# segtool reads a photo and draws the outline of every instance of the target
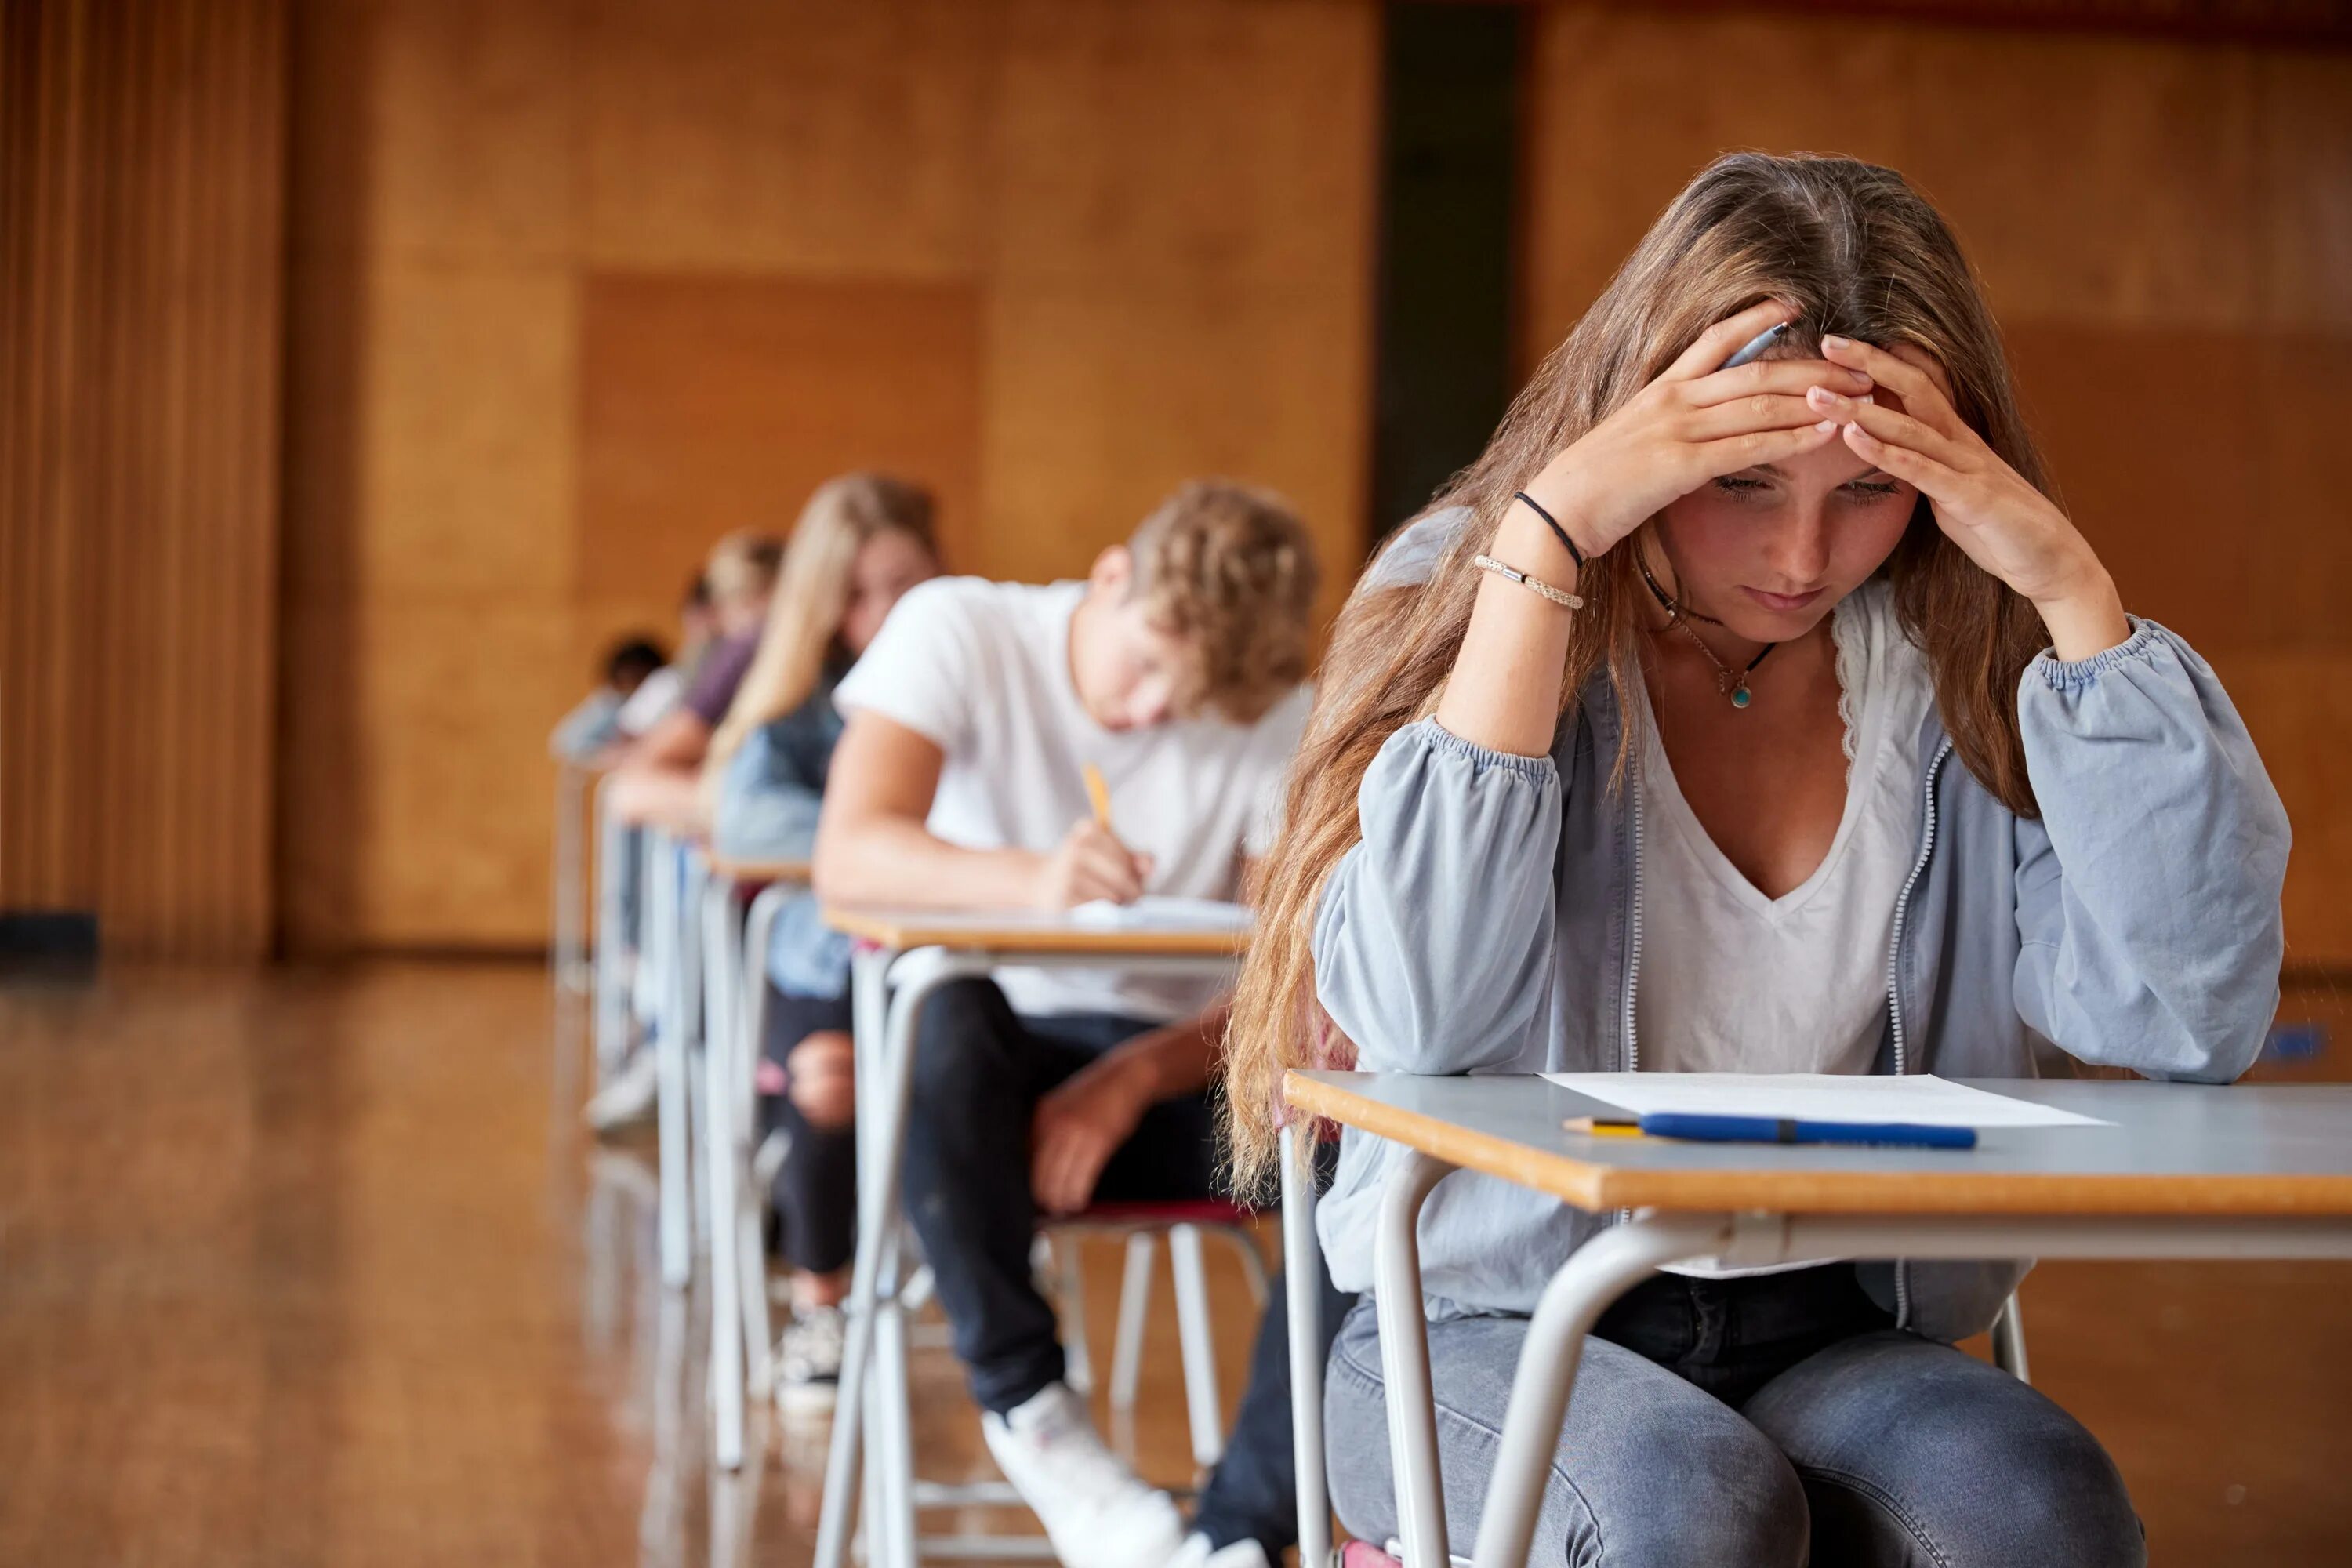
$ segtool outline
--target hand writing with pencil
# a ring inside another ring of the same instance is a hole
[[[1140,897],[1153,864],[1151,857],[1129,850],[1108,828],[1091,819],[1076,824],[1059,846],[1039,860],[1031,886],[1031,904],[1045,910],[1065,910],[1097,899],[1129,904]]]
[[[1090,762],[1084,766],[1083,777],[1092,807],[1092,817],[1075,825],[1059,847],[1041,861],[1032,888],[1032,903],[1047,910],[1060,910],[1098,900],[1125,904],[1139,900],[1153,867],[1152,857],[1129,850],[1112,829],[1108,788],[1100,769]]]

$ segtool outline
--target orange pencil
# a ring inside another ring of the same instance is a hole
[[[1107,784],[1101,772],[1097,765],[1089,762],[1083,765],[1084,781],[1092,804],[1093,813],[1097,824],[1107,829],[1111,827],[1111,806]]]

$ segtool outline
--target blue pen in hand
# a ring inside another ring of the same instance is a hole
[[[1753,362],[1776,344],[1789,332],[1793,323],[1782,322],[1758,334],[1727,358],[1718,369],[1730,369]]]

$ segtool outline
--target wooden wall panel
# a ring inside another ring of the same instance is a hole
[[[1076,574],[1181,478],[1223,471],[1276,485],[1301,503],[1336,562],[1331,604],[1362,546],[1379,16],[1376,0],[305,0],[297,5],[289,425],[283,906],[295,947],[524,945],[544,939],[549,782],[543,736],[614,634],[663,623],[701,544],[740,521],[789,521],[815,477],[883,454],[939,481],[957,568],[1032,577]]]
[[[579,170],[587,259],[601,268],[643,271],[688,269],[970,279],[984,265],[989,247],[991,174],[999,99],[994,70],[1003,26],[1002,0],[693,0],[660,6],[614,0],[597,5],[577,47],[585,96]]]
[[[661,627],[716,534],[747,527],[784,535],[815,486],[848,468],[877,468],[929,484],[940,499],[940,540],[949,563],[960,569],[974,559],[980,412],[980,306],[971,286],[921,282],[600,274],[589,282],[583,310],[580,433],[583,446],[577,592],[599,612]]]
[[[0,12],[0,908],[92,910],[109,952],[174,956],[250,957],[265,950],[272,925],[270,862],[285,18],[277,0],[162,0],[138,5],[23,0]]]
[[[2336,722],[2352,670],[2352,559],[2330,461],[2352,416],[2352,389],[2336,373],[2352,342],[2352,53],[1831,18],[1630,15],[1556,4],[1539,16],[1528,97],[1522,353],[1529,364],[1565,334],[1649,223],[1697,167],[1731,147],[1848,153],[1900,168],[1938,203],[1959,232],[2002,319],[2026,403],[2072,513],[2109,562],[2132,607],[2179,629],[2230,679],[2297,825],[2288,901],[2292,958],[2303,965],[2352,964],[2352,908],[2333,891],[2352,878],[2352,842],[2340,823],[2352,734]],[[1759,85],[1694,94],[1689,81]]]
[[[1323,610],[1334,611],[1361,555],[1367,525],[1379,46],[1376,8],[1357,4],[1073,5],[1054,1],[1005,6],[997,85],[982,571],[1010,576],[1071,575],[1182,479],[1206,473],[1249,479],[1286,492],[1315,528],[1329,563]]]

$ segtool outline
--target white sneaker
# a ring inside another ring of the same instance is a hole
[[[774,1399],[780,1410],[790,1415],[830,1410],[836,1403],[844,1350],[846,1316],[839,1306],[820,1306],[803,1310],[783,1328],[775,1354]]]
[[[591,1098],[582,1114],[587,1126],[600,1135],[614,1133],[652,1117],[659,1093],[655,1049],[649,1045],[638,1048],[603,1088]]]
[[[1167,1494],[1144,1483],[1107,1447],[1094,1427],[1083,1401],[1065,1384],[1055,1382],[1007,1415],[984,1415],[983,1430],[989,1448],[1008,1480],[1037,1515],[1064,1568],[1163,1568],[1180,1548],[1184,1533],[1176,1505]]]
[[[1272,1568],[1264,1548],[1256,1540],[1245,1538],[1213,1551],[1207,1536],[1197,1531],[1187,1536],[1166,1568]]]

